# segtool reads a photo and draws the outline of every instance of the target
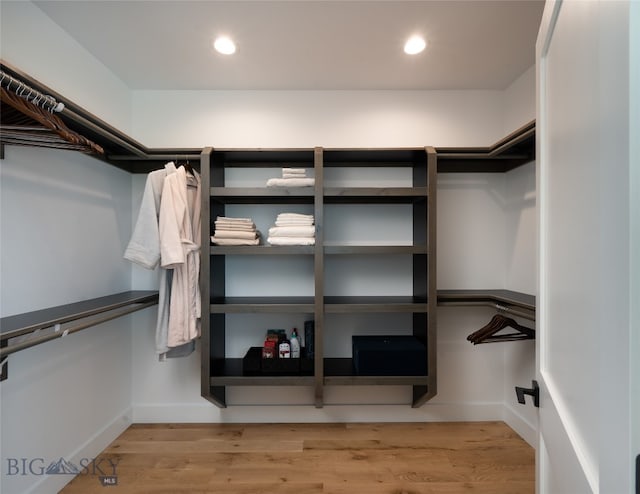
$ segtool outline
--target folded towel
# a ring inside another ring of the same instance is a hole
[[[221,221],[235,223],[248,223],[253,224],[253,220],[250,218],[237,218],[231,217],[217,216],[215,221]]]
[[[216,221],[215,226],[215,231],[228,231],[251,232],[255,232],[257,227],[253,226],[245,226],[247,227],[232,225],[234,226],[224,225],[219,225]]]
[[[315,237],[315,226],[277,226],[269,229],[269,237]]]
[[[251,240],[252,239],[224,238],[219,238],[214,235],[211,238],[212,243],[217,245],[226,246],[240,246],[255,245],[259,245],[260,239],[258,238]]]
[[[314,186],[315,182],[315,178],[269,178],[266,185],[268,187],[299,187]]]
[[[274,245],[315,245],[315,237],[268,237],[267,241],[269,244]]]
[[[279,227],[300,226],[311,226],[315,223],[313,221],[305,220],[295,221],[297,220],[276,220],[275,222],[275,226]]]
[[[281,178],[285,179],[296,178],[306,178],[306,174],[291,173],[287,173],[283,172]]]
[[[280,213],[277,215],[277,219],[295,219],[314,220],[314,216],[312,215],[297,213]]]
[[[251,239],[251,240],[255,239],[259,236],[257,231],[252,231],[222,230],[216,229],[214,235],[216,239],[224,238],[231,239],[229,238],[242,239]]]

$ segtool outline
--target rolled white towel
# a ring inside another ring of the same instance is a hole
[[[315,245],[315,237],[268,237],[267,242],[272,245],[281,245],[279,246],[288,245]]]
[[[269,237],[315,237],[315,226],[287,226],[281,227],[277,226],[269,229]]]

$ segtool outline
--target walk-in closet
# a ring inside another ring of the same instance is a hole
[[[637,493],[640,450],[640,314],[634,302],[640,293],[640,175],[638,171],[640,118],[640,6],[637,2],[525,1],[186,1],[115,2],[32,0],[0,3],[0,363],[0,492],[12,494],[67,492],[348,492]]]

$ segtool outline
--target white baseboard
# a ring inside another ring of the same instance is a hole
[[[84,444],[80,446],[74,451],[63,457],[68,460],[79,458],[95,458],[115,439],[131,425],[132,421],[132,412],[131,408],[127,408],[119,414],[110,422],[88,439]],[[73,479],[73,475],[43,475],[39,481],[29,490],[29,494],[49,494],[53,492],[58,492],[69,482]],[[96,474],[96,489],[100,488],[98,476]]]
[[[504,413],[503,418],[504,422],[508,425],[526,441],[530,445],[535,449],[537,446],[537,424],[532,424],[511,407],[507,404],[503,404]]]
[[[159,404],[133,405],[133,423],[256,423],[267,422],[271,423],[356,422],[424,422],[447,421],[485,421],[504,420],[504,403],[442,403],[430,403],[418,408],[412,408],[408,405],[327,405],[319,409],[309,405],[294,405],[282,406],[278,405],[232,406],[225,409],[220,409],[205,401],[203,404]]]

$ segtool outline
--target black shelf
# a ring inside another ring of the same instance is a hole
[[[356,313],[360,312],[373,313],[428,313],[428,304],[425,298],[409,296],[324,296],[324,305],[326,313]]]
[[[438,158],[438,173],[463,173],[475,172],[504,173],[535,160],[536,136],[536,130],[535,119],[528,123],[494,144],[486,147],[436,147]]]
[[[245,375],[243,371],[243,358],[226,358],[224,359],[215,359],[211,361],[211,367],[213,375],[210,379],[210,386],[260,386],[264,385],[299,386],[312,386],[315,381],[313,375],[293,375],[271,376],[261,376]]]
[[[284,255],[288,256],[293,255],[313,255],[315,251],[315,246],[283,246],[261,245],[255,246],[210,246],[210,255],[251,255]]]
[[[353,362],[351,358],[324,358],[324,385],[428,385],[429,381],[429,376],[374,376],[362,375],[356,374],[353,366]]]
[[[158,291],[127,291],[121,293],[100,297],[16,315],[0,318],[0,332],[2,340],[6,340],[52,326],[96,315],[105,312],[131,305],[158,301]]]
[[[291,203],[312,204],[314,196],[314,187],[263,187],[241,188],[210,187],[211,200],[221,204],[253,204],[260,203],[267,204]]]
[[[409,204],[426,200],[428,195],[427,187],[401,187],[387,188],[365,187],[332,187],[324,189],[324,202],[328,204],[368,203],[375,204],[397,203],[404,204]]]
[[[327,255],[413,255],[424,255],[428,254],[428,247],[425,245],[329,245],[325,244],[323,252]]]
[[[210,305],[210,314],[239,313],[314,313],[314,297],[282,297],[226,297],[223,299],[212,298]]]
[[[457,302],[461,303],[468,302],[489,302],[501,304],[507,304],[512,306],[530,311],[535,311],[536,305],[536,301],[535,296],[519,292],[502,289],[484,289],[480,290],[470,289],[463,289],[459,290],[438,290],[438,303]]]

